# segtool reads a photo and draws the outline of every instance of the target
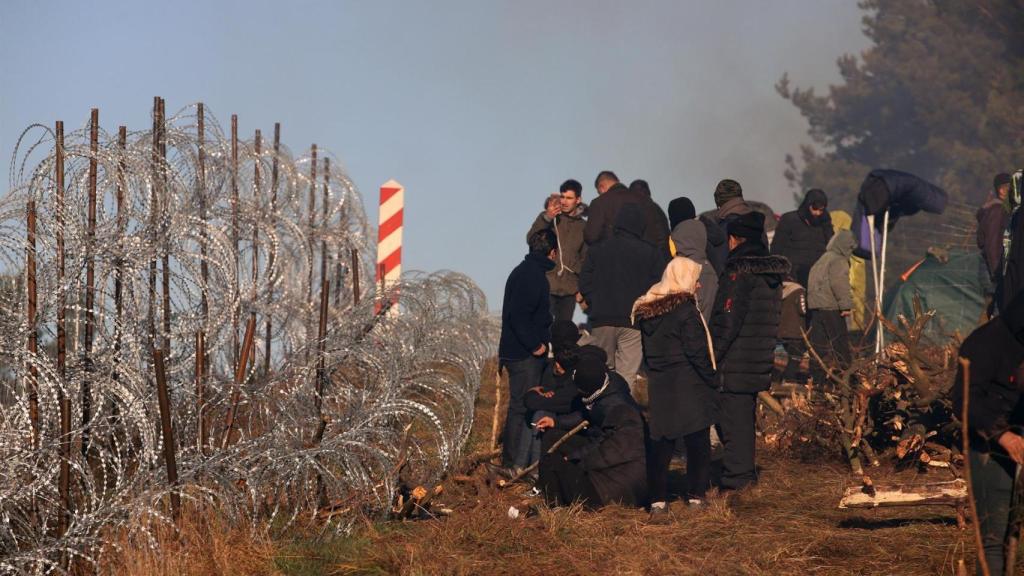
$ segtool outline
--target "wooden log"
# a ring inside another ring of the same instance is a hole
[[[963,505],[967,499],[967,484],[962,478],[951,481],[913,485],[892,485],[872,486],[870,490],[863,486],[847,488],[838,506],[839,509],[854,509],[907,506],[946,505],[955,507]]]
[[[175,445],[171,415],[171,409],[163,354],[161,348],[154,348],[152,352],[156,378],[165,464],[169,487],[171,489],[170,496],[173,517],[177,522],[180,518],[180,496],[177,490],[178,483],[176,461]]]
[[[255,318],[250,317],[245,334],[244,341],[236,367],[232,396],[230,405],[225,424],[225,430],[223,435],[221,448],[224,449],[229,445],[230,439],[236,416],[238,405],[240,401],[241,387],[245,379],[248,357],[254,345]]]
[[[498,444],[497,440],[499,431],[500,410],[501,400],[501,374],[502,366],[499,360],[496,370],[495,383],[495,401],[492,420],[492,428],[489,446],[492,453],[497,450]]]
[[[760,391],[757,396],[758,400],[765,406],[780,416],[785,415],[785,410],[781,404],[767,391]]]

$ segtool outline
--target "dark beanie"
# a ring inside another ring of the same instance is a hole
[[[728,234],[735,236],[750,239],[760,240],[764,234],[764,225],[765,215],[757,211],[752,211],[748,213],[740,215],[732,221],[728,223]]]
[[[561,320],[553,323],[551,327],[551,341],[553,349],[557,351],[573,346],[575,346],[580,336],[579,328],[574,322],[566,320]]]
[[[651,191],[649,185],[646,181],[641,179],[637,179],[632,182],[629,187],[630,191],[638,192],[644,195],[649,198],[651,197]]]
[[[670,223],[670,229],[674,230],[677,224],[684,221],[696,218],[695,208],[691,200],[686,197],[681,197],[671,200],[668,206],[668,212]]]
[[[723,179],[717,184],[714,195],[716,206],[720,207],[732,198],[742,198],[742,187],[737,181],[730,179]]]
[[[1011,176],[1006,173],[1000,173],[995,176],[993,182],[993,189],[997,191],[1000,186],[1006,185],[1011,183]]]
[[[590,345],[581,347],[578,351],[578,357],[573,374],[573,381],[579,391],[588,397],[603,386],[607,370],[607,356],[603,349]]]

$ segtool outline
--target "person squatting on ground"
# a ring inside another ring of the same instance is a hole
[[[510,468],[523,468],[529,465],[529,445],[521,441],[527,424],[524,397],[528,389],[538,385],[546,362],[552,320],[550,312],[549,289],[546,273],[554,267],[557,258],[556,237],[550,229],[544,229],[531,236],[528,242],[529,252],[523,261],[510,274],[506,282],[503,301],[501,333],[498,352],[499,362],[508,370],[509,396],[508,411],[502,437],[503,451],[502,458],[503,466]]]
[[[1017,467],[1024,463],[1024,439],[1021,435],[1024,424],[1024,369],[1024,297],[1018,296],[1002,314],[973,331],[960,346],[959,356],[970,361],[968,393],[969,397],[968,416],[971,477],[985,557],[992,576],[1004,574],[1005,546],[1011,513],[1011,501]],[[963,368],[961,364],[952,388],[955,415],[963,414]]]
[[[710,324],[718,370],[716,379],[720,385],[719,402],[719,430],[723,444],[723,469],[721,488],[738,489],[757,482],[755,455],[755,413],[757,393],[769,389],[779,322],[783,278],[790,272],[790,265],[785,258],[770,255],[764,241],[764,215],[758,212],[748,212],[735,217],[728,226],[730,252],[720,283]]]
[[[1009,224],[1010,212],[1009,193],[1011,185],[1011,175],[1003,173],[994,176],[993,189],[986,201],[977,211],[976,218],[978,223],[976,236],[977,244],[983,258],[985,295],[987,307],[986,314],[990,319],[994,312],[994,292],[1002,274],[1004,232]]]
[[[548,504],[558,506],[581,502],[586,509],[595,509],[609,503],[619,503],[628,506],[641,506],[647,501],[645,439],[645,424],[639,407],[632,398],[622,377],[607,369],[604,351],[589,344],[578,349],[573,378],[585,408],[584,418],[589,422],[588,430],[569,439],[552,454],[545,454],[540,463],[538,484]],[[580,421],[578,415],[553,419],[553,424],[563,430],[571,429]]]
[[[778,337],[788,356],[787,363],[783,371],[773,377],[773,381],[806,384],[808,374],[802,371],[801,364],[806,351],[806,345],[803,338],[803,331],[807,326],[806,320],[807,310],[806,292],[803,286],[795,282],[791,275],[783,282],[782,299]]]
[[[527,238],[541,229],[550,228],[555,232],[558,245],[558,258],[554,269],[547,273],[550,288],[551,311],[555,321],[572,320],[577,302],[579,274],[584,263],[587,249],[583,236],[588,208],[582,201],[582,185],[576,180],[568,179],[560,187],[560,194],[556,209],[547,209],[537,216],[527,235]]]
[[[648,454],[648,476],[652,520],[667,515],[669,465],[678,443],[685,445],[687,472],[684,498],[689,506],[702,506],[710,480],[711,446],[709,428],[715,420],[715,387],[710,335],[694,297],[702,270],[702,265],[681,255],[670,261],[660,281],[634,302],[633,312],[641,330],[648,380],[650,447]],[[701,232],[703,228],[699,222],[690,220]]]
[[[591,342],[605,350],[608,357],[609,368],[619,373],[633,391],[634,381],[642,360],[641,336],[630,320],[630,312],[634,301],[659,279],[666,261],[667,246],[660,250],[641,239],[644,223],[640,208],[633,204],[626,204],[619,210],[614,235],[590,247],[580,278],[579,285],[584,307],[591,325]]]
[[[802,286],[807,287],[810,270],[824,253],[833,235],[833,228],[830,215],[827,209],[828,201],[826,194],[820,189],[811,189],[806,194],[797,210],[785,213],[780,218],[771,246],[771,253],[789,259],[792,269],[792,277]]]
[[[590,204],[584,235],[585,242],[591,246],[613,236],[620,212],[624,206],[633,204],[638,207],[643,225],[640,232],[639,238],[665,252],[664,257],[668,257],[667,239],[669,234],[668,221],[660,206],[651,199],[649,188],[644,184],[631,189],[622,184],[612,171],[601,171],[594,182],[598,195]],[[646,187],[646,193],[641,189]]]
[[[852,359],[852,354],[846,320],[853,306],[852,294],[849,277],[851,256],[856,246],[856,240],[851,231],[841,230],[832,238],[824,255],[815,263],[810,272],[807,295],[810,318],[809,340],[814,350],[835,374],[848,368]],[[819,362],[811,358],[811,372],[815,386],[831,389],[834,385]]]

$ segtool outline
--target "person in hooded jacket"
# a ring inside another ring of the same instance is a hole
[[[680,222],[673,230],[671,237],[677,256],[682,256],[688,258],[701,266],[699,282],[696,289],[695,295],[698,308],[706,321],[711,315],[718,286],[718,275],[709,262],[706,255],[707,245],[706,227],[698,220],[691,219]]]
[[[1001,173],[994,176],[992,192],[977,212],[976,217],[978,223],[976,237],[978,247],[981,252],[985,274],[985,297],[988,302],[986,313],[989,318],[994,314],[993,298],[996,286],[1002,273],[1003,255],[1003,240],[1004,232],[1009,222],[1010,212],[1009,193],[1012,180],[1009,174]]]
[[[792,266],[793,276],[799,284],[806,287],[810,269],[825,251],[829,241],[833,235],[833,229],[828,209],[828,200],[826,195],[821,189],[811,189],[806,194],[798,209],[781,215],[771,246],[771,254],[786,257]]]
[[[1024,462],[1024,368],[1024,296],[1018,296],[1000,315],[974,330],[961,344],[959,356],[969,361],[967,425],[970,445],[969,463],[985,558],[991,575],[1005,574],[1005,543],[1007,538],[1016,471]],[[958,417],[963,413],[964,393],[963,385],[964,369],[961,363],[951,390],[954,412]]]
[[[555,232],[558,245],[558,257],[555,268],[547,273],[550,288],[551,311],[555,321],[572,320],[577,302],[579,274],[586,256],[587,246],[583,239],[583,233],[586,223],[588,208],[582,201],[582,186],[578,181],[571,179],[565,181],[560,187],[560,197],[557,211],[546,210],[537,216],[527,235],[527,239],[541,229],[549,228]]]
[[[648,456],[648,473],[652,520],[667,513],[668,480],[669,464],[678,444],[685,445],[687,468],[687,484],[684,497],[689,506],[701,506],[710,480],[711,445],[709,428],[715,421],[715,386],[710,334],[693,298],[703,266],[686,257],[677,256],[668,264],[660,282],[652,287],[635,302],[633,310],[641,331],[648,378],[650,448]],[[700,223],[690,220],[700,229]]]
[[[614,236],[590,247],[580,278],[580,290],[585,311],[590,321],[592,342],[606,351],[610,368],[625,378],[631,389],[642,360],[641,336],[630,320],[630,312],[633,302],[659,279],[665,265],[667,249],[661,250],[642,240],[643,218],[638,206],[628,203],[620,210]]]
[[[749,212],[737,216],[729,225],[729,258],[720,281],[710,324],[714,352],[717,358],[719,393],[719,430],[723,445],[721,488],[726,489],[739,489],[757,482],[755,463],[755,413],[757,393],[769,389],[780,316],[782,284],[791,267],[784,257],[770,255],[764,241],[764,215],[758,212]]]
[[[810,272],[807,295],[810,318],[809,340],[816,353],[835,372],[841,372],[849,366],[852,356],[846,319],[850,314],[853,304],[849,277],[850,271],[850,259],[856,246],[856,240],[851,231],[841,230],[832,238],[824,255],[815,263]],[[831,388],[834,383],[828,379],[825,369],[817,360],[811,359],[811,373],[816,387]]]
[[[598,195],[591,203],[584,233],[585,242],[591,246],[613,236],[619,213],[624,205],[636,205],[642,217],[642,225],[639,238],[665,252],[665,257],[668,257],[667,241],[669,233],[668,220],[663,210],[651,197],[649,188],[645,183],[629,189],[620,182],[617,176],[612,171],[601,171],[594,182]]]
[[[803,333],[807,326],[806,320],[807,312],[806,292],[803,286],[796,282],[791,275],[783,282],[782,299],[782,306],[780,315],[779,338],[788,356],[787,364],[782,372],[772,380],[784,382],[794,382],[802,385],[806,384],[807,374],[801,372],[801,364],[806,351]]]
[[[679,197],[671,201],[668,208],[670,225],[670,230],[675,231],[682,222],[697,218],[705,229],[706,244],[703,253],[703,259],[709,263],[717,282],[717,278],[724,268],[725,258],[722,249],[728,249],[725,245],[727,238],[722,228],[711,218],[702,215],[698,218],[692,201],[686,197]],[[675,257],[678,253],[678,248],[670,232],[670,255]],[[723,256],[719,259],[713,259],[719,255]],[[710,275],[712,271],[706,271]]]
[[[611,503],[617,503],[628,506],[643,506],[647,499],[645,442],[646,438],[645,424],[639,407],[631,397],[625,381],[616,373],[607,369],[604,350],[589,345],[579,348],[572,379],[582,397],[586,419],[589,423],[586,434],[573,437],[552,454],[545,454],[540,463],[538,484],[550,505],[557,506],[581,502],[586,509],[592,510]],[[570,429],[580,422],[576,417],[556,418],[550,423],[561,429]]]

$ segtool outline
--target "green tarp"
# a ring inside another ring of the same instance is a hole
[[[906,280],[887,292],[884,307],[885,316],[894,323],[900,314],[911,320],[914,316],[913,300],[916,295],[920,298],[923,310],[936,310],[936,317],[928,324],[927,335],[934,337],[949,336],[956,330],[964,337],[976,328],[984,306],[984,285],[985,277],[982,258],[978,250],[950,250],[948,260],[945,264],[931,254]],[[902,273],[890,269],[887,274]]]

